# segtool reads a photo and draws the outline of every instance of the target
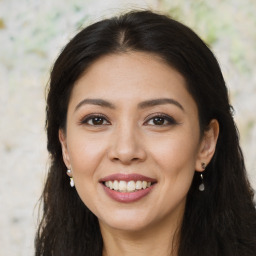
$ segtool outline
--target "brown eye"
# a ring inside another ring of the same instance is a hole
[[[171,117],[167,115],[159,114],[157,115],[156,115],[150,118],[146,121],[145,125],[156,126],[164,126],[173,125],[177,124],[177,123],[174,118]]]
[[[156,125],[164,125],[166,120],[164,119],[166,118],[160,117],[156,117],[152,119],[153,124]]]
[[[94,126],[108,125],[110,124],[108,120],[105,117],[101,116],[93,115],[95,116],[89,116],[84,119],[81,123],[84,124]]]
[[[100,125],[104,124],[104,119],[101,117],[96,117],[91,119],[91,123],[94,125]]]

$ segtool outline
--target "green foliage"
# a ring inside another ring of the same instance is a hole
[[[252,72],[252,66],[247,59],[252,59],[250,55],[256,55],[252,51],[255,47],[255,42],[252,40],[256,38],[256,30],[254,29],[256,25],[256,16],[253,14],[256,9],[256,5],[251,4],[250,0],[243,1],[243,6],[239,8],[242,3],[238,1],[225,0],[218,2],[197,0],[191,1],[186,0],[170,1],[164,0],[162,3],[163,10],[166,10],[174,18],[191,27],[194,31],[198,33],[201,37],[211,48],[215,48],[216,46],[223,45],[222,49],[226,48],[225,54],[227,55],[230,61],[238,70],[240,72],[247,74]],[[251,40],[246,41],[243,37],[248,37],[249,34]],[[241,24],[247,24],[246,28]],[[251,54],[247,51],[251,51]]]

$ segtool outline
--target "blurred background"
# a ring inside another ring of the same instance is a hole
[[[49,72],[55,59],[64,45],[83,27],[100,19],[122,12],[133,9],[149,8],[171,14],[175,18],[194,29],[207,43],[211,47],[220,63],[230,94],[231,102],[235,110],[235,117],[241,136],[241,143],[244,153],[249,176],[254,188],[256,188],[256,77],[256,14],[256,0],[250,0],[161,0],[138,0],[134,1],[124,0],[17,0],[0,0],[0,127],[0,255],[17,256],[32,256],[34,251],[33,242],[38,216],[37,202],[41,194],[48,163],[46,148],[46,138],[44,128],[45,86],[49,78]]]

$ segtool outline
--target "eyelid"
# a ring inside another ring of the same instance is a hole
[[[159,117],[163,118],[168,121],[168,124],[160,125],[158,126],[165,126],[179,124],[172,116],[162,113],[153,113],[155,114],[151,114],[146,117],[146,121],[142,124],[146,125],[150,125],[148,124],[147,123],[154,118]]]
[[[104,115],[102,114],[96,113],[92,113],[90,114],[89,114],[85,116],[84,116],[80,119],[79,124],[83,125],[87,125],[94,126],[89,124],[88,125],[88,121],[91,119],[99,117],[104,119],[106,120],[108,124],[101,124],[104,125],[109,125],[110,123],[109,119]],[[100,126],[99,124],[98,126]]]
[[[87,115],[82,117],[79,122],[80,125],[97,126],[110,125],[111,123],[108,118],[104,114],[98,113],[91,113]],[[173,117],[167,114],[163,113],[159,112],[161,113],[155,113],[148,115],[143,123],[143,125],[148,125],[155,126],[154,125],[150,124],[148,124],[149,121],[155,118],[159,117],[163,118],[168,122],[167,124],[159,125],[157,126],[164,126],[179,124]],[[98,118],[96,117],[102,118],[108,123],[106,124],[100,124],[98,125],[88,124],[88,121],[94,118]]]

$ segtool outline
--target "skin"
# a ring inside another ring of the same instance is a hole
[[[156,56],[150,54],[137,52],[122,53],[102,57],[92,64],[80,79],[74,84],[68,108],[66,132],[59,130],[59,137],[62,147],[64,161],[68,169],[72,170],[70,175],[74,178],[75,186],[81,199],[90,210],[98,217],[104,243],[103,255],[176,255],[176,250],[178,243],[178,232],[183,216],[187,193],[190,187],[195,171],[203,172],[202,163],[209,163],[214,153],[219,130],[217,120],[212,120],[206,132],[200,134],[197,104],[187,90],[184,77]],[[106,194],[99,180],[114,173],[137,173],[156,179],[157,183],[148,195],[138,201],[129,203],[123,203],[115,201]],[[141,104],[147,100],[171,98],[173,102],[163,102],[156,105]],[[85,99],[99,99],[107,101],[111,106],[100,105],[96,102],[84,102]],[[95,114],[105,116],[97,120],[87,116]],[[163,118],[162,114],[172,119]],[[160,119],[154,119],[161,114]]]

